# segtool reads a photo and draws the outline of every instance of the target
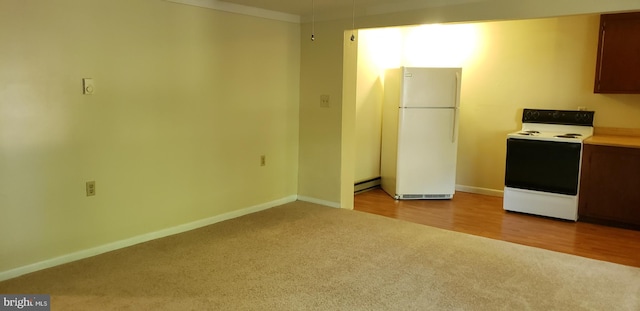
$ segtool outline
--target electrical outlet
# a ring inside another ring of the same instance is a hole
[[[266,157],[265,155],[261,155],[260,160],[260,166],[266,166]]]
[[[96,192],[96,188],[95,181],[87,181],[86,184],[86,196],[95,196]]]
[[[328,95],[321,95],[320,98],[320,106],[323,107],[329,107],[330,105],[330,96]]]

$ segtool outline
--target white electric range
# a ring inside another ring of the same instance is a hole
[[[582,142],[587,138],[593,135],[593,125],[594,111],[549,110],[539,109],[523,109],[522,130],[507,135],[507,155],[505,175],[505,182],[503,206],[505,210],[576,221],[578,217],[578,196],[582,151]]]

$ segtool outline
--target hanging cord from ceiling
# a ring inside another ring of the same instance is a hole
[[[311,28],[312,26],[311,35],[311,41],[315,41],[315,9],[314,0],[312,0],[312,23]]]
[[[351,41],[355,41],[355,33],[354,35],[355,29],[355,0],[353,0],[352,17],[352,33],[350,39]]]

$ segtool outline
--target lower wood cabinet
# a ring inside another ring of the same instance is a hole
[[[582,170],[579,197],[579,220],[601,222],[618,225],[640,228],[640,148],[630,148],[585,144],[583,149]]]

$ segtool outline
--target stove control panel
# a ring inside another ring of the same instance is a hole
[[[522,123],[536,123],[557,124],[568,125],[589,126],[593,126],[594,117],[595,111],[584,111],[562,110],[529,109],[525,108],[523,112]]]

